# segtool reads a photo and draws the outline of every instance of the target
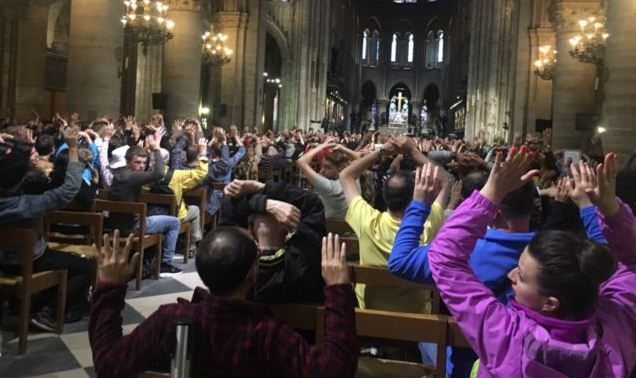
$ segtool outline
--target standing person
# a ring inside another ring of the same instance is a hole
[[[476,368],[478,377],[519,377],[525,376],[576,377],[626,377],[633,373],[636,362],[636,268],[636,221],[630,210],[615,197],[615,184],[617,169],[616,155],[609,154],[597,169],[597,183],[592,170],[574,177],[576,195],[587,195],[589,201],[598,207],[602,232],[610,247],[565,232],[553,231],[538,234],[522,254],[517,267],[509,273],[515,297],[507,309],[477,277],[468,266],[471,251],[495,215],[499,204],[506,194],[531,180],[537,171],[526,172],[531,162],[522,146],[521,152],[512,151],[505,164],[499,154],[486,185],[464,202],[442,228],[430,248],[429,259],[432,273],[442,298],[480,360]]]
[[[147,172],[146,167],[149,155],[147,150],[139,146],[130,147],[126,153],[126,166],[113,171],[113,181],[109,193],[109,200],[128,202],[139,202],[142,186],[151,184],[161,180],[164,175],[164,165],[159,145],[164,133],[159,129],[155,133],[146,137],[146,144],[149,150],[154,156],[155,164],[152,171]],[[180,223],[178,217],[163,215],[155,215],[146,218],[146,232],[150,234],[164,234],[162,259],[160,274],[164,276],[178,274],[183,271],[172,263],[175,253]],[[124,214],[110,214],[108,224],[114,229],[113,225],[132,233],[138,226],[138,220]]]

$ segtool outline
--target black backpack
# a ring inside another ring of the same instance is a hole
[[[169,184],[172,179],[175,171],[171,168],[161,180],[154,183],[149,186],[149,193],[161,194],[174,195],[173,190],[169,186]],[[147,210],[147,216],[164,215],[170,215],[170,209],[168,206],[156,205],[150,205]]]

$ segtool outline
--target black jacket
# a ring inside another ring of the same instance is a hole
[[[291,238],[286,241],[284,248],[284,254],[275,258],[271,256],[261,255],[259,263],[259,273],[253,299],[259,302],[270,303],[290,303],[309,302],[320,303],[324,301],[323,293],[324,283],[321,273],[321,248],[322,238],[326,233],[323,204],[317,195],[289,184],[283,181],[275,182],[270,180],[266,184],[265,189],[260,193],[237,199],[225,197],[223,202],[220,222],[220,226],[238,226],[246,228],[249,215],[255,213],[265,213],[265,206],[267,199],[283,201],[296,206],[301,212],[301,219],[298,229]]]

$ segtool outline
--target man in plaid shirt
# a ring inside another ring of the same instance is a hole
[[[236,227],[222,227],[206,236],[199,247],[196,262],[197,271],[211,293],[201,289],[196,289],[191,302],[183,301],[178,304],[163,305],[129,335],[122,336],[122,319],[120,313],[123,308],[128,279],[132,274],[139,257],[138,253],[128,259],[133,235],[128,238],[125,248],[119,247],[119,231],[115,232],[113,242],[105,235],[104,248],[98,253],[99,283],[92,299],[89,334],[95,369],[99,377],[132,377],[150,368],[167,367],[174,347],[174,334],[177,323],[185,321],[190,324],[194,341],[191,347],[193,376],[243,377],[353,377],[357,368],[358,348],[355,327],[353,294],[348,275],[344,244],[340,247],[339,238],[330,235],[322,241],[322,273],[325,283],[325,341],[320,347],[310,345],[288,325],[273,318],[267,307],[244,300],[256,280],[258,268],[257,246],[246,231]]]

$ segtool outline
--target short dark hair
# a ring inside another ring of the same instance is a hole
[[[37,139],[35,145],[36,150],[39,155],[47,155],[53,152],[55,145],[55,140],[53,136],[46,134],[40,134]]]
[[[198,146],[194,145],[189,145],[186,149],[185,154],[186,152],[186,160],[188,163],[196,161],[199,156],[199,151]]]
[[[126,152],[125,157],[127,162],[129,162],[136,156],[147,158],[148,158],[148,154],[146,150],[142,147],[138,146],[131,146]]]
[[[203,282],[214,295],[228,295],[235,291],[245,279],[257,256],[257,247],[255,241],[250,239],[245,230],[235,227],[220,227],[205,236],[199,245],[195,263],[197,271]]]
[[[470,197],[475,190],[479,191],[484,187],[487,181],[488,177],[488,173],[482,170],[478,170],[469,173],[462,178],[462,183],[461,194],[464,199]]]
[[[557,297],[560,302],[560,307],[557,313],[560,317],[582,318],[590,314],[597,302],[599,294],[599,286],[611,276],[616,270],[617,264],[609,249],[605,246],[593,241],[584,238],[580,238],[571,233],[560,231],[547,231],[538,234],[528,245],[528,252],[539,264],[538,283],[541,295]]]
[[[30,154],[31,148],[26,141],[20,138],[16,137],[0,146],[0,192],[6,192],[19,184],[23,179],[28,171],[30,159]],[[11,149],[9,153],[5,153],[10,149]]]
[[[49,177],[42,171],[36,168],[31,168],[26,174],[20,188],[22,194],[33,195],[40,195],[47,191],[49,184]]]
[[[384,184],[383,191],[383,198],[388,210],[395,211],[401,211],[406,209],[411,202],[415,183],[411,172],[405,171],[398,171],[389,177]]]
[[[537,195],[536,187],[532,182],[528,182],[518,189],[507,194],[502,201],[500,208],[501,213],[507,218],[519,218],[529,216],[532,212],[534,208],[534,200]]]

